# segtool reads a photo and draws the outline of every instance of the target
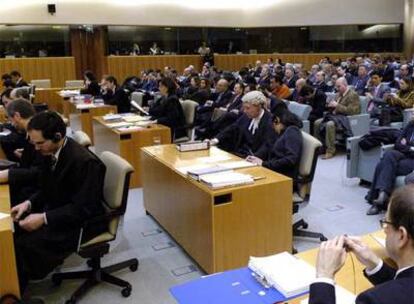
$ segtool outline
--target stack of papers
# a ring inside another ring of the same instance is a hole
[[[250,258],[248,267],[270,287],[273,287],[281,293],[287,298],[288,298],[300,295],[309,291],[309,286],[315,280],[316,271],[314,267],[287,252],[282,252],[282,253],[266,257],[259,258],[255,257]]]
[[[246,184],[250,184],[254,183],[253,177],[247,174],[244,174],[232,171],[227,171],[223,172],[216,173],[203,175],[199,177],[200,181],[208,186],[213,189],[217,189],[225,187],[233,186],[237,186]]]
[[[5,219],[3,218],[7,218],[11,215],[4,213],[0,212],[0,220]]]
[[[63,90],[59,92],[59,95],[63,97],[72,97],[80,95],[80,90]]]
[[[83,109],[89,109],[97,107],[95,104],[91,103],[80,103],[82,104],[77,104],[76,107],[76,109],[82,110]]]
[[[243,160],[239,161],[234,161],[222,163],[219,165],[221,166],[228,169],[237,169],[253,167],[257,166],[257,164]]]
[[[337,304],[355,304],[356,296],[352,293],[348,291],[340,286],[336,285],[335,287],[336,303]],[[309,298],[308,298],[301,301],[301,304],[308,304],[309,302]]]
[[[108,122],[107,127],[112,128],[123,128],[128,127],[134,125],[131,123],[123,122],[123,121],[121,122],[109,123]]]
[[[127,122],[132,122],[130,123],[139,122],[148,121],[152,118],[148,116],[143,116],[135,115],[133,116],[127,116],[123,117],[123,120]]]
[[[105,121],[118,120],[119,120],[123,117],[119,114],[107,114],[103,116],[103,120]]]

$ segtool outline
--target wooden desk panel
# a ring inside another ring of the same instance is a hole
[[[260,256],[273,254],[283,251],[292,251],[292,180],[262,167],[249,168],[237,170],[257,176],[265,176],[266,178],[249,185],[213,190],[202,184],[189,178],[175,169],[196,164],[198,157],[226,155],[237,161],[239,158],[218,149],[213,148],[208,151],[189,152],[181,153],[176,150],[175,145],[142,148],[142,165],[144,174],[142,176],[145,208],[207,273],[212,273],[246,266],[251,255]],[[215,204],[215,199],[229,194],[229,200],[220,204]]]
[[[34,102],[37,103],[46,103],[48,106],[49,110],[56,111],[62,114],[65,112],[63,110],[62,97],[57,94],[60,91],[64,89],[62,88],[47,88],[49,89],[36,88],[35,94],[35,98]]]
[[[130,187],[131,188],[141,187],[142,183],[140,158],[141,160],[140,147],[153,146],[155,142],[159,142],[162,144],[167,144],[171,143],[171,133],[170,128],[162,125],[153,125],[144,129],[126,132],[121,132],[115,129],[112,129],[106,126],[106,124],[101,117],[93,117],[93,132],[95,151],[98,155],[104,151],[110,151],[121,156],[129,162],[134,167],[135,171],[131,176]]]
[[[6,218],[1,220],[0,221],[0,296],[7,294],[13,294],[19,297],[20,295],[15,255],[11,218]],[[0,212],[5,213],[10,213],[10,203],[9,190],[8,186],[2,185],[0,188]]]
[[[117,107],[110,105],[101,105],[95,108],[85,109],[77,109],[75,104],[71,100],[66,98],[67,99],[63,99],[64,116],[69,119],[69,124],[72,130],[76,131],[80,130],[86,133],[90,138],[93,146],[94,145],[93,122],[92,124],[93,117],[103,116],[109,113],[117,113]]]

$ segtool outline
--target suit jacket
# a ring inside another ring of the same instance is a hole
[[[230,90],[228,90],[222,93],[214,93],[212,96],[214,101],[213,105],[214,109],[216,107],[226,107],[227,105],[231,100],[233,96],[233,92]]]
[[[25,80],[21,79],[21,80],[16,82],[15,86],[16,88],[25,87],[29,86],[27,82]]]
[[[227,111],[229,112],[233,110],[237,110],[240,111],[242,107],[242,95],[236,96],[238,95],[233,95],[231,99],[229,105],[228,103]]]
[[[336,114],[351,115],[353,115],[360,114],[361,110],[361,108],[359,98],[359,97],[354,90],[349,89],[345,94],[345,95],[341,97],[338,93],[336,96],[336,100],[338,104],[335,110]]]
[[[362,78],[356,77],[355,76],[354,80],[352,84],[353,84],[355,88],[355,90],[358,94],[359,96],[364,95],[369,80],[369,76],[367,74],[366,76]]]
[[[296,81],[298,80],[298,76],[296,75],[295,75],[289,80],[285,79],[284,81],[286,85],[290,88],[295,88],[296,86]]]
[[[386,93],[390,93],[391,91],[390,87],[388,85],[381,83],[377,91],[375,87],[370,87],[369,91],[373,96],[373,97],[372,101],[377,102],[383,102],[384,100],[384,94]]]
[[[104,214],[103,201],[103,185],[106,168],[104,164],[91,152],[87,149],[83,147],[70,138],[67,138],[65,144],[62,148],[54,170],[51,169],[51,157],[45,157],[42,163],[39,181],[39,186],[40,190],[30,198],[33,213],[39,213],[46,212],[47,224],[44,228],[45,239],[60,243],[65,250],[75,250],[79,237],[80,227],[89,219]],[[101,232],[102,226],[98,224],[86,234],[84,240],[92,237]]]
[[[356,300],[356,304],[412,304],[414,299],[414,266],[398,274],[398,276],[394,279],[396,271],[385,264],[380,271],[372,276],[367,276],[367,278],[376,286],[359,294]],[[336,304],[335,293],[335,289],[333,285],[325,283],[315,283],[310,285],[310,291],[309,304]]]
[[[266,159],[269,148],[273,145],[276,137],[272,124],[272,114],[267,111],[265,111],[254,136],[248,129],[252,120],[248,116],[244,114],[234,123],[218,134],[216,138],[219,140],[219,147],[227,151],[243,157],[251,154],[251,152],[256,156],[262,159]]]
[[[107,93],[102,95],[105,104],[112,105],[116,105],[118,113],[126,113],[130,112],[130,107],[131,109],[129,97],[126,92],[121,88],[116,87],[115,92],[109,91]]]
[[[86,94],[94,96],[98,96],[100,95],[100,91],[101,89],[97,81],[92,81],[89,85],[80,91],[81,94]]]
[[[414,147],[414,121],[411,121],[403,130],[401,134],[397,139],[395,143],[394,148],[399,151],[410,157],[414,157],[414,152],[409,148]],[[401,142],[404,138],[407,143],[407,144],[403,145]]]
[[[168,97],[159,99],[150,107],[149,112],[153,119],[156,119],[158,123],[166,126],[170,127],[174,138],[178,138],[184,136],[184,131],[185,119],[183,110],[181,105],[176,95],[169,95]]]
[[[322,83],[314,83],[313,86],[315,88],[318,90],[320,90],[326,93],[327,92],[331,91],[330,87],[324,82],[320,82]]]
[[[312,108],[309,118],[310,121],[314,121],[320,118],[322,118],[324,113],[326,109],[326,95],[323,91],[317,90],[316,89],[314,97],[308,100],[303,100],[303,103],[311,106]]]
[[[279,173],[290,177],[296,180],[297,176],[298,166],[300,159],[302,151],[302,145],[303,143],[302,134],[299,128],[295,126],[289,126],[277,139],[269,151],[267,159],[263,161],[263,166]]]

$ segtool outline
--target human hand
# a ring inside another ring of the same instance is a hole
[[[213,105],[213,101],[212,100],[208,100],[205,102],[205,106],[212,106]]]
[[[335,274],[341,269],[345,262],[346,258],[346,251],[344,247],[344,236],[339,236],[341,237],[336,237],[332,240],[327,241],[322,243],[319,250],[317,258],[316,269],[316,274],[318,278],[322,277],[325,278],[334,279]]]
[[[0,173],[0,183],[7,183],[8,181],[8,172],[9,170],[7,169],[5,170],[1,170]]]
[[[328,105],[328,107],[332,108],[336,108],[338,104],[339,103],[335,101],[331,101]]]
[[[30,202],[26,200],[22,203],[18,205],[17,205],[11,209],[11,216],[13,220],[14,221],[16,222],[20,220],[21,217],[24,213],[29,211],[30,207]]]
[[[30,232],[30,231],[34,231],[38,229],[44,225],[45,223],[45,221],[44,214],[37,213],[35,214],[31,214],[27,216],[24,220],[19,221],[19,226],[23,229]]]
[[[362,242],[360,238],[347,236],[345,239],[345,243],[347,247],[350,251],[354,253],[358,260],[367,267],[368,270],[371,270],[375,268],[380,262],[380,258],[376,256],[374,252],[365,244]]]
[[[14,155],[18,158],[20,159],[22,156],[23,150],[25,149],[18,149],[14,150]]]
[[[402,138],[400,142],[402,145],[407,145],[407,140],[404,138]]]
[[[262,166],[263,160],[255,156],[251,155],[249,155],[248,157],[247,155],[246,161],[256,164],[260,166]]]

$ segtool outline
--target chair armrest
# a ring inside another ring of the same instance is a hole
[[[357,114],[359,115],[354,115],[348,116],[348,119],[354,136],[364,135],[368,133],[369,133],[370,118],[370,114]]]
[[[414,108],[409,108],[411,109],[405,109],[403,112],[403,128],[413,119],[414,113]]]
[[[347,138],[346,143],[347,161],[346,159],[346,175],[348,178],[357,177],[358,167],[358,162],[360,150],[359,143],[362,140],[362,136],[352,136],[354,137]]]
[[[302,131],[306,132],[306,133],[310,134],[310,121],[308,120],[302,120],[303,125],[302,127]]]
[[[389,144],[387,145],[382,145],[381,148],[381,158],[383,157],[384,153],[390,150],[394,149],[394,144]]]

